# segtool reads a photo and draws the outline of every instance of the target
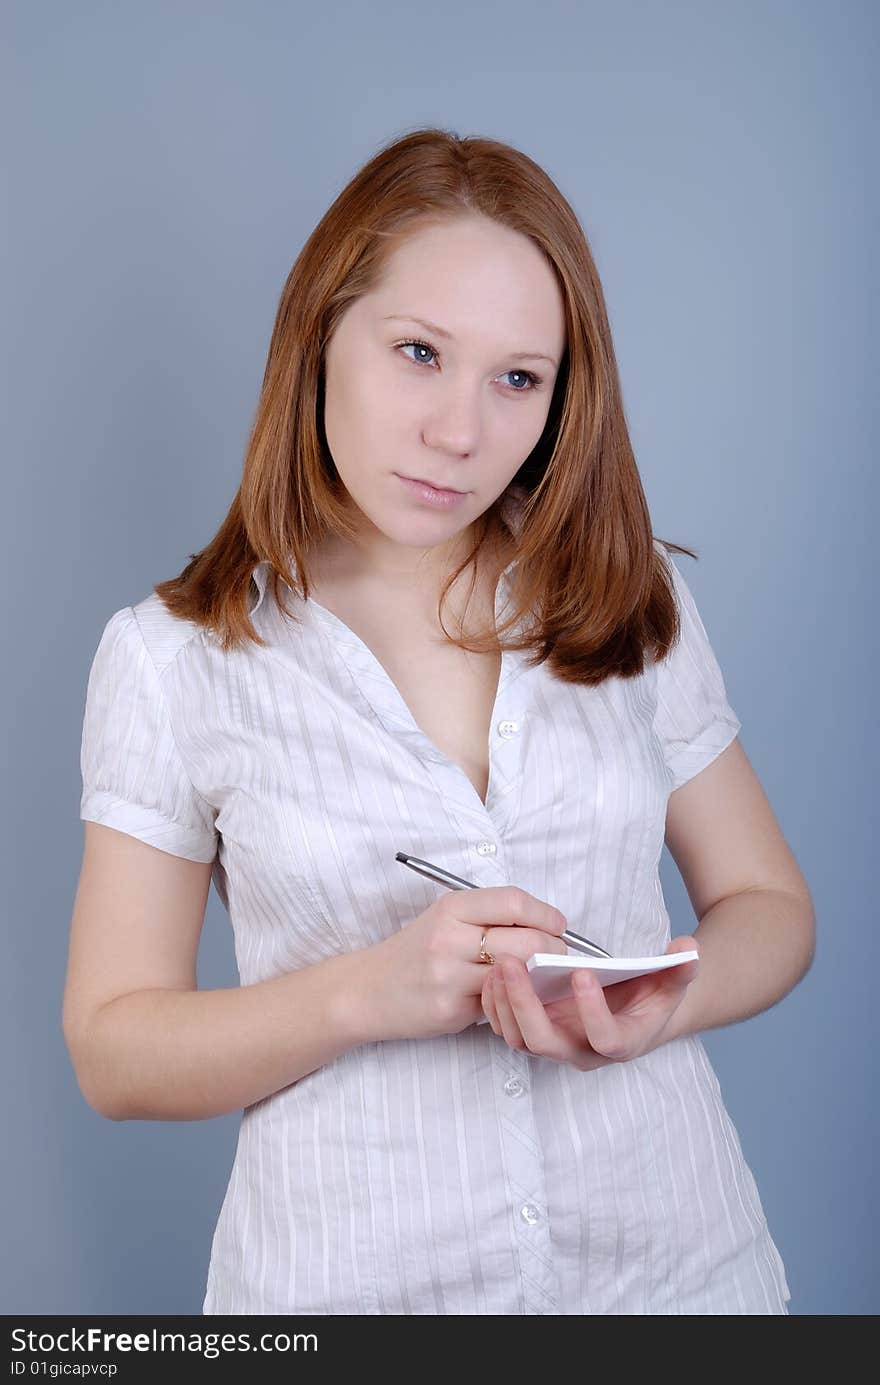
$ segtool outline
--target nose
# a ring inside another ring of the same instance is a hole
[[[423,441],[427,447],[453,455],[466,456],[471,454],[477,449],[480,432],[480,408],[477,390],[460,385],[447,387],[441,398],[435,398],[435,408],[422,430]]]

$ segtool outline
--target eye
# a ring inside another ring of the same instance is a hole
[[[436,355],[436,351],[426,342],[416,340],[404,341],[398,345],[397,349],[401,349],[405,347],[415,347],[419,350]],[[417,359],[413,363],[420,364],[425,364],[424,360]],[[407,358],[412,360],[414,358]]]
[[[508,392],[524,394],[531,392],[541,385],[541,378],[529,371],[523,370],[511,370],[504,374],[517,377],[527,382],[527,388],[517,386],[509,388]],[[395,349],[400,350],[409,347],[414,347],[433,356],[438,356],[437,350],[427,342],[415,339],[411,339],[397,344]],[[423,359],[408,357],[415,364],[429,364]]]

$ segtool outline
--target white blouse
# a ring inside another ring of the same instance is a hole
[[[672,935],[659,877],[668,795],[710,763],[741,730],[692,596],[674,561],[668,558],[679,598],[684,634],[668,659],[630,680],[613,677],[597,688],[568,685],[506,650],[491,721],[489,787],[485,806],[468,777],[425,736],[379,660],[350,628],[323,606],[284,592],[302,623],[288,623],[273,601],[265,563],[255,568],[253,621],[269,645],[225,654],[213,634],[170,615],[154,593],[112,615],[104,630],[90,671],[83,727],[81,818],[109,825],[172,854],[213,864],[213,883],[230,919],[242,986],[378,942],[419,915],[444,889],[394,860],[404,850],[485,887],[513,882],[561,909],[571,927],[618,955],[662,954]],[[455,1035],[362,1044],[244,1111],[230,1179],[213,1237],[203,1314],[579,1315],[584,1314],[787,1314],[790,1295],[782,1262],[704,1046],[695,1034],[674,1040],[639,1058],[588,1072],[512,1049],[485,1023]],[[499,584],[495,616],[501,613],[510,567]]]

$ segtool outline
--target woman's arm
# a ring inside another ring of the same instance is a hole
[[[814,956],[815,921],[812,901],[808,895],[764,888],[744,891],[719,900],[704,916],[692,934],[700,952],[699,969],[664,1032],[663,1043],[678,1037],[741,1021],[762,1012],[781,1000],[807,973]]]
[[[84,858],[74,907],[63,1009],[63,1031],[82,1093],[94,1110],[111,1119],[197,1120],[244,1108],[268,1096],[370,1038],[369,989],[364,984],[366,950],[331,957],[300,970],[248,986],[210,990],[197,989],[196,959],[211,877],[212,865],[173,855],[106,825],[86,820]]]
[[[813,962],[816,935],[815,914],[808,886],[760,782],[738,737],[707,767],[671,794],[667,809],[665,841],[682,877],[699,924],[692,933],[700,952],[700,970],[671,1021],[669,1038],[745,1020],[777,1003],[801,980]]]
[[[95,1110],[112,1120],[200,1120],[240,1110],[276,1092],[368,1039],[358,1028],[358,979],[364,963],[360,953],[354,951],[257,984],[234,988],[192,991],[145,989],[113,999],[96,1011],[76,1049],[75,1066],[82,1091]]]

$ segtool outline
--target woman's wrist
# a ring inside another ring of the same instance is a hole
[[[380,1041],[384,1036],[381,1030],[381,1004],[378,997],[378,960],[376,950],[382,944],[375,944],[331,959],[339,973],[331,992],[331,1021],[335,1029],[340,1033],[347,1048],[353,1048]]]

